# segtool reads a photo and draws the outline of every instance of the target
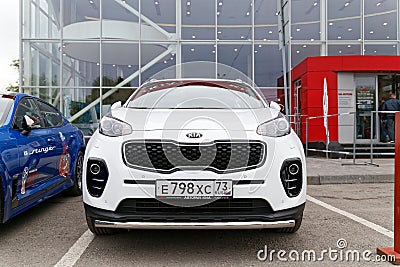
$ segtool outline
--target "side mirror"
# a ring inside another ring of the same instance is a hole
[[[22,134],[25,135],[29,134],[32,129],[40,128],[39,122],[36,119],[29,116],[28,115],[24,115],[22,123]]]
[[[273,101],[271,101],[269,105],[269,107],[275,110],[280,111],[281,111],[281,106],[277,103]]]
[[[120,101],[113,103],[111,107],[111,110],[117,109],[121,107],[122,107],[122,102]]]

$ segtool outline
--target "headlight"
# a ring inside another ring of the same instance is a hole
[[[279,115],[279,116],[272,120],[266,122],[258,126],[257,130],[257,134],[265,136],[274,137],[278,137],[286,135],[290,133],[290,124],[282,114]]]
[[[99,132],[107,136],[115,137],[120,136],[127,135],[132,133],[132,127],[127,123],[113,117],[105,115],[100,122]]]

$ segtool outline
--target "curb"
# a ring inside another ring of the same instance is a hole
[[[339,184],[353,184],[376,183],[393,183],[394,181],[394,176],[393,174],[391,175],[355,175],[333,176],[309,176],[307,177],[307,181],[308,185],[316,185]]]

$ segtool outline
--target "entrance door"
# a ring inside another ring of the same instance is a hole
[[[385,75],[379,75],[378,78],[378,101],[379,99],[378,106],[379,106],[385,102],[390,96],[393,92],[395,94],[397,99],[399,99],[400,91],[399,93],[400,81],[400,75],[396,74],[389,74]],[[381,134],[380,133],[380,138],[382,142],[386,141],[388,137]],[[381,131],[380,127],[384,127],[386,126],[382,123],[379,128],[379,132]]]
[[[373,133],[373,138],[375,139],[377,135],[376,126],[376,117],[372,118],[372,111],[376,110],[376,75],[355,75],[356,93],[356,101],[357,123],[357,140],[370,140],[371,136],[371,120],[374,119],[373,124],[374,128]]]

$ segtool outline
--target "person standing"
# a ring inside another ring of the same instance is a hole
[[[389,138],[391,140],[387,140],[390,142],[394,142],[395,137],[394,134],[394,123],[395,113],[393,112],[400,111],[400,100],[396,99],[396,95],[392,92],[389,99],[385,101],[385,102],[382,107],[382,111],[390,111],[394,113],[385,113],[386,124],[388,132]]]
[[[379,113],[378,116],[379,116],[380,126],[380,141],[383,142],[387,142],[388,140],[386,125],[387,125],[386,118],[384,113]],[[381,102],[378,108],[378,111],[382,111],[383,106],[386,100],[383,96],[381,99]]]

